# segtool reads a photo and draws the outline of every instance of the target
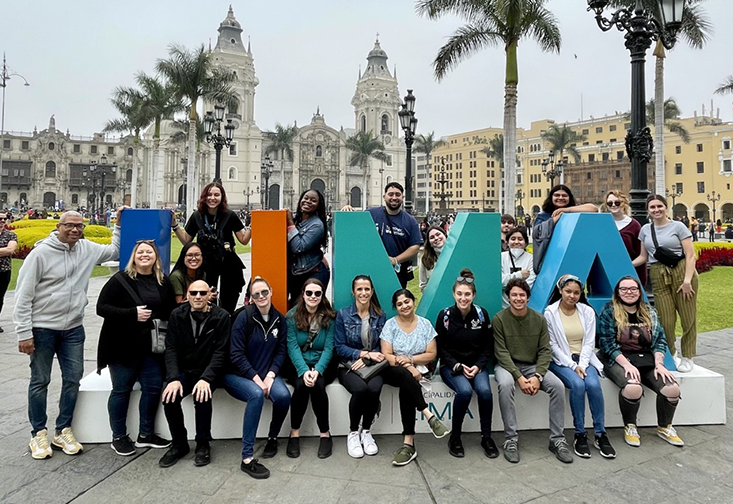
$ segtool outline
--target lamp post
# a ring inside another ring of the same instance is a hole
[[[295,192],[296,191],[292,188],[291,188],[285,192],[289,196],[290,200],[290,205],[291,211],[293,208],[293,200]]]
[[[412,200],[413,196],[412,185],[412,148],[418,120],[415,117],[415,97],[412,90],[408,88],[408,92],[404,99],[401,110],[398,113],[401,126],[405,134],[406,154],[405,194],[405,200],[404,207],[406,212],[412,214]]]
[[[542,160],[542,172],[550,183],[550,188],[554,187],[554,182],[555,178],[561,177],[563,171],[564,165],[563,161],[559,160],[556,165],[554,160],[555,156],[554,151],[552,151],[548,154],[548,158]],[[548,165],[550,166],[548,171]]]
[[[440,170],[440,179],[436,180],[436,184],[440,184],[440,193],[435,195],[440,198],[440,208],[442,212],[445,212],[447,208],[446,199],[448,195],[445,191],[445,185],[449,183],[445,178],[445,157],[441,156],[439,159],[441,165]]]
[[[189,157],[185,156],[180,159],[182,166],[183,188],[182,193],[180,198],[183,210],[185,216],[187,212],[187,202],[186,198],[187,192],[187,185],[188,163],[188,158]],[[135,183],[135,181],[132,182]]]
[[[721,195],[719,194],[716,195],[716,191],[712,190],[712,197],[709,193],[707,196],[708,201],[712,202],[713,208],[713,217],[712,221],[713,227],[713,231],[711,231],[710,241],[714,242],[715,234],[715,228],[717,224],[716,215],[716,203],[721,200]]]
[[[108,164],[106,155],[102,155],[100,161],[89,166],[88,171],[82,170],[82,176],[86,178],[87,176],[91,179],[92,185],[92,219],[92,223],[96,223],[95,215],[100,206],[103,213],[105,204],[104,200],[106,183],[106,177],[109,175],[114,176],[118,167],[114,164]],[[99,205],[97,205],[97,181],[100,180]]]
[[[224,146],[229,146],[233,138],[234,126],[231,119],[227,119],[227,123],[224,127],[225,135],[221,135],[221,124],[224,118],[225,107],[219,103],[215,105],[214,111],[208,111],[205,116],[204,121],[204,129],[206,136],[206,141],[214,146],[216,154],[215,161],[215,171],[214,182],[221,182],[221,152]]]
[[[253,189],[246,189],[244,190],[243,191],[243,195],[247,198],[247,202],[246,205],[247,211],[251,211],[250,202],[250,197],[255,194],[255,190]]]
[[[25,83],[24,86],[30,86],[30,85],[26,78],[17,73],[9,71],[7,67],[5,54],[3,54],[3,63],[2,68],[0,71],[0,87],[2,87],[2,108],[0,122],[0,191],[2,188],[2,161],[4,146],[4,125],[5,109],[6,93],[7,81],[11,79],[14,76],[23,79]]]
[[[264,202],[264,209],[269,209],[269,179],[272,174],[274,165],[272,161],[269,156],[266,156],[264,161],[261,166],[261,175],[265,182],[263,198]]]
[[[679,193],[677,193],[675,189],[671,190],[667,189],[664,191],[666,192],[666,196],[672,199],[672,213],[673,219],[675,216],[675,212],[676,200],[677,198],[683,196]]]
[[[636,0],[635,8],[621,8],[614,12],[610,19],[603,16],[603,12],[609,0],[588,0],[588,10],[594,11],[597,24],[602,31],[608,31],[614,27],[621,31],[625,31],[625,46],[630,51],[632,73],[631,94],[631,127],[626,136],[626,148],[628,156],[631,160],[631,215],[643,225],[647,222],[646,199],[649,193],[647,178],[647,164],[652,155],[653,141],[649,129],[646,124],[645,95],[645,80],[644,71],[646,51],[651,45],[652,40],[660,40],[666,49],[671,49],[676,41],[676,33],[681,25],[685,0],[658,0],[662,19],[661,23],[655,19],[654,14],[643,9],[641,0]]]
[[[516,193],[515,198],[519,200],[519,207],[517,208],[517,212],[516,212],[518,217],[523,217],[524,213],[524,210],[522,202],[525,195],[522,190],[521,187]],[[521,207],[521,216],[519,210]]]

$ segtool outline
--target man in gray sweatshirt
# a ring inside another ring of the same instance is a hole
[[[84,309],[88,303],[87,292],[90,275],[95,265],[119,258],[121,206],[110,245],[102,245],[83,239],[84,220],[78,212],[68,211],[62,215],[54,231],[46,238],[38,242],[24,261],[18,275],[13,316],[19,343],[19,351],[29,355],[31,372],[28,396],[29,419],[32,426],[31,455],[34,459],[44,459],[52,456],[46,425],[47,391],[51,376],[53,357],[57,356],[62,374],[62,386],[55,432],[51,444],[70,455],[81,453],[83,447],[75,438],[71,428],[72,419],[83,370],[83,353],[85,334],[83,325]]]

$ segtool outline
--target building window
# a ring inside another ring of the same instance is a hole
[[[582,135],[588,135],[589,133],[589,129],[583,129],[582,131]]]
[[[79,144],[74,144],[73,147],[73,153],[81,153],[81,145]]]
[[[617,139],[615,138],[611,138],[609,141],[609,143],[616,143],[617,141]]]
[[[598,135],[599,134],[603,132],[603,128],[601,127],[596,127],[595,131]]]
[[[132,147],[128,147],[127,151],[127,155],[130,156],[132,156],[134,153],[134,149]]]
[[[682,175],[682,163],[676,163],[675,166],[675,175]]]
[[[676,183],[676,187],[675,192],[679,194],[682,194],[683,192],[683,183]]]
[[[595,162],[595,154],[589,154],[588,157],[588,162]]]
[[[229,146],[229,155],[232,156],[237,156],[237,144],[236,142],[232,142]]]
[[[675,153],[677,154],[681,154],[682,150],[681,145],[680,147],[679,145],[675,147]]]
[[[392,165],[392,156],[391,154],[387,154],[387,160],[386,162],[387,166],[391,167]]]
[[[609,161],[610,155],[610,153],[602,153],[602,160],[605,161]]]
[[[619,170],[615,170],[615,178],[621,178],[621,171]]]
[[[362,132],[366,132],[366,118],[363,114],[361,117],[360,124],[360,128]]]
[[[705,192],[705,183],[704,181],[702,182],[697,182],[697,192],[701,194]]]
[[[48,150],[53,151],[55,149],[55,145],[54,142],[49,142],[48,145]]]
[[[603,144],[603,140],[597,140],[596,143],[598,145]]]
[[[93,144],[90,148],[90,153],[93,154],[98,154],[98,146],[94,145]]]
[[[6,139],[4,140],[3,141],[3,149],[10,149],[11,147],[11,140],[7,139]]]
[[[587,174],[586,179],[588,180],[592,180],[592,174],[591,172],[587,172]]]
[[[617,151],[617,160],[622,160],[624,157],[624,151]]]
[[[45,173],[45,177],[48,178],[55,178],[56,174],[56,166],[55,162],[51,161],[46,162]]]
[[[617,128],[616,125],[610,125],[609,127],[609,131],[613,132],[616,131]]]
[[[729,140],[724,140],[723,143],[723,148],[724,150],[728,150],[731,149],[731,141]]]
[[[624,124],[624,129],[627,130],[627,131],[631,129],[631,123],[629,122],[625,123]]]
[[[27,141],[22,141],[21,145],[21,149],[24,150],[29,150],[29,142]]]
[[[78,194],[72,194],[71,197],[71,203],[74,204],[78,204]]]
[[[704,173],[704,162],[697,162],[697,173]]]
[[[383,114],[381,117],[381,128],[380,130],[381,134],[386,134],[390,133],[389,128],[389,118],[387,114]]]
[[[316,157],[322,157],[322,147],[321,145],[317,145],[316,147],[315,154]]]
[[[133,171],[132,169],[128,169],[125,174],[125,180],[126,182],[131,183],[132,181],[132,175]]]
[[[723,163],[723,172],[731,173],[731,160],[724,160]]]
[[[112,146],[108,146],[107,149],[107,154],[110,155],[114,155],[115,153],[115,148]]]
[[[697,152],[703,152],[703,144],[697,144],[696,146]]]

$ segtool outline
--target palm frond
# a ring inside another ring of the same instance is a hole
[[[682,139],[684,143],[690,143],[691,138],[689,132],[681,123],[674,121],[665,121],[665,125],[669,131],[678,135]]]
[[[717,94],[733,94],[733,75],[727,77],[725,82],[718,87],[715,92]]]
[[[497,45],[503,41],[503,37],[500,33],[490,30],[486,25],[474,24],[469,24],[459,28],[449,37],[448,42],[441,47],[433,63],[435,77],[439,82],[445,76],[448,71],[454,68],[462,61],[489,45]]]

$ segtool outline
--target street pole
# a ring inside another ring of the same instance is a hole
[[[11,77],[16,76],[24,80],[26,87],[30,85],[26,78],[17,73],[11,72],[7,68],[5,52],[3,55],[3,64],[0,73],[0,87],[2,87],[2,106],[0,122],[0,190],[2,190],[2,160],[4,148],[4,135],[5,131],[4,126],[6,93],[7,81],[11,79]],[[0,207],[2,207],[2,202],[0,202]]]
[[[398,114],[401,126],[405,134],[406,154],[405,193],[404,206],[406,213],[413,214],[412,202],[413,198],[412,183],[412,149],[417,123],[414,110],[415,106],[415,97],[412,90],[408,88],[408,92],[402,105],[402,109]]]

